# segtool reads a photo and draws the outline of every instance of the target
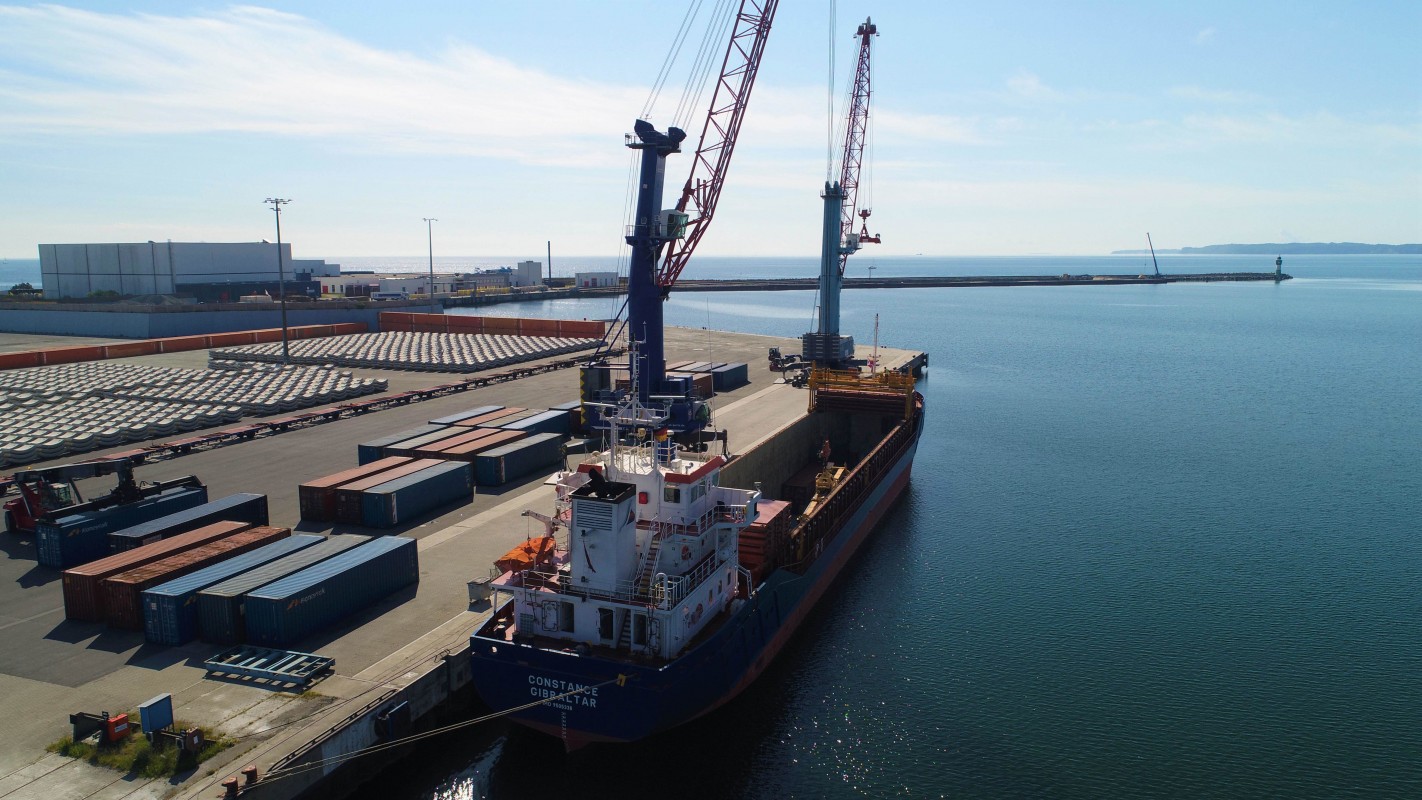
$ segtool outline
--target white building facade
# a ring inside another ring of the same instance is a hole
[[[277,246],[266,242],[242,243],[188,243],[151,241],[146,243],[39,244],[44,299],[82,298],[103,290],[123,295],[176,294],[186,285],[248,284],[279,281]],[[281,268],[288,281],[340,275],[340,265],[312,259],[293,259],[289,242],[281,244]]]

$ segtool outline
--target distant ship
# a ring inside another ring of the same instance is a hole
[[[733,699],[764,671],[907,486],[924,418],[924,403],[910,376],[892,372],[875,375],[817,370],[810,376],[811,413],[735,460],[680,450],[634,398],[610,417],[613,446],[560,477],[551,514],[525,512],[544,521],[548,534],[505,556],[493,583],[501,600],[490,619],[472,634],[472,680],[485,703],[518,722],[561,739],[570,751],[591,742],[632,742],[693,720]],[[795,452],[804,452],[808,463],[776,468]],[[743,464],[762,472],[744,476]]]

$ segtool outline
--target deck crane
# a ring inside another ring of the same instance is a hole
[[[631,246],[628,283],[627,318],[628,338],[636,342],[633,390],[640,404],[664,420],[664,427],[675,433],[694,434],[706,426],[710,410],[690,393],[689,381],[667,381],[665,367],[662,305],[710,223],[722,189],[779,0],[742,0],[736,15],[723,63],[692,165],[692,169],[674,209],[663,209],[662,201],[666,156],[679,152],[687,132],[672,126],[662,133],[646,120],[637,120],[625,143],[628,148],[641,151],[635,216],[625,241]]]
[[[847,365],[854,357],[854,338],[840,335],[840,296],[847,259],[864,244],[880,242],[880,237],[868,233],[867,220],[873,211],[868,208],[857,209],[861,167],[866,137],[870,95],[870,59],[872,38],[878,35],[877,28],[869,17],[855,32],[859,45],[855,77],[851,92],[839,181],[826,183],[821,196],[824,200],[822,239],[821,270],[818,286],[820,301],[816,332],[802,335],[802,356],[805,361],[838,368]],[[860,229],[856,232],[856,216],[860,221]]]

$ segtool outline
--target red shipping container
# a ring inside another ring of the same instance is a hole
[[[245,522],[218,522],[192,531],[65,570],[61,575],[66,618],[83,621],[101,621],[104,617],[101,602],[102,598],[100,584],[103,579],[230,536],[253,526]]]
[[[41,354],[37,351],[20,351],[22,352],[0,353],[0,370],[34,367],[42,364]]]
[[[259,526],[107,578],[100,581],[105,619],[110,626],[132,630],[143,630],[142,594],[145,590],[218,562],[290,536],[291,529],[266,526]]]
[[[76,363],[100,360],[104,359],[104,348],[100,346],[75,346],[71,347],[55,348],[39,351],[43,365],[50,365]]]
[[[158,352],[158,342],[154,340],[145,340],[141,341],[118,344],[112,344],[104,346],[104,357],[108,359],[122,358],[154,354]]]
[[[501,410],[480,415],[455,422],[454,425],[461,427],[474,427],[493,423],[497,420],[525,411],[527,409],[515,407],[501,409]]]
[[[454,447],[474,442],[494,434],[494,429],[484,428],[482,429],[470,429],[465,433],[459,434],[422,446],[414,451],[414,456],[422,458],[440,458],[440,453]]]
[[[446,449],[437,454],[439,458],[446,460],[473,461],[475,455],[482,452],[505,445],[528,436],[527,431],[488,429],[493,431],[493,435]]]
[[[300,512],[302,520],[322,521],[335,519],[336,488],[343,485],[386,471],[410,462],[412,458],[401,456],[396,456],[378,460],[362,466],[309,481],[298,486]]]
[[[470,334],[480,333],[484,332],[484,317],[454,314],[448,316],[448,323],[450,332]]]

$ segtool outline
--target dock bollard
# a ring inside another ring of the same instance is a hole
[[[248,787],[256,784],[259,780],[258,769],[255,765],[247,765],[240,771],[244,778],[244,785]]]
[[[224,790],[224,798],[237,798],[239,793],[239,779],[235,776],[231,776],[221,782]]]

